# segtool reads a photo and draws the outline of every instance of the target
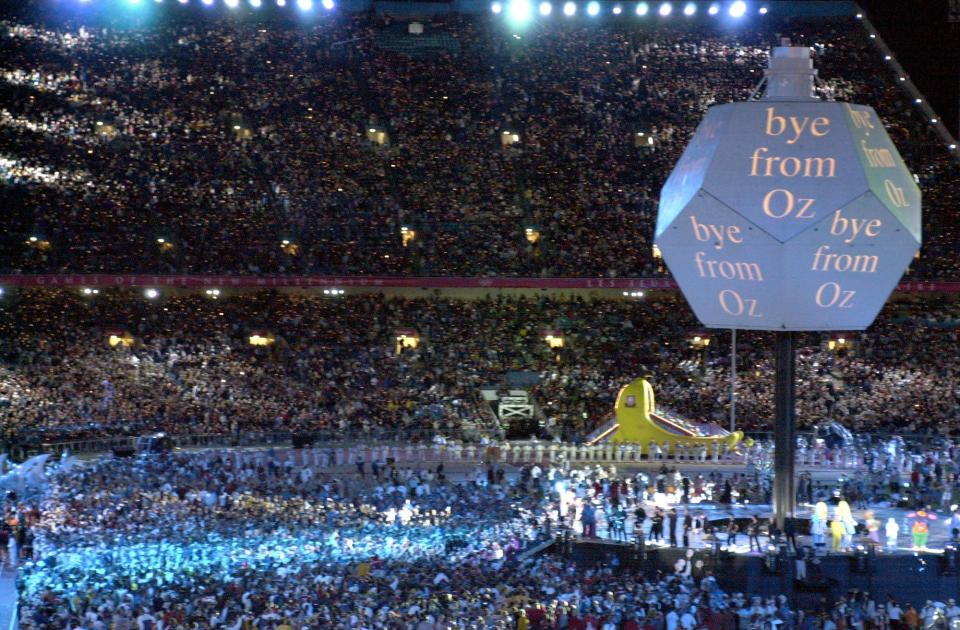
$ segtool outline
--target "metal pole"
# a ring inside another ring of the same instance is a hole
[[[730,432],[735,431],[736,413],[736,383],[737,355],[737,339],[736,330],[734,327],[731,331],[731,364],[730,387]]]
[[[774,449],[773,511],[776,528],[783,530],[785,517],[795,515],[796,497],[794,487],[795,417],[795,359],[794,332],[777,331],[775,343],[776,363]]]

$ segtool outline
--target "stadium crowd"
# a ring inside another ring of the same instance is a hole
[[[528,388],[541,411],[533,424],[513,427],[511,437],[580,439],[611,413],[618,389],[639,377],[650,374],[659,405],[701,422],[725,422],[729,388],[729,335],[716,334],[706,351],[690,346],[689,335],[700,328],[680,297],[670,294],[639,299],[501,296],[467,300],[435,296],[414,299],[371,294],[316,296],[265,291],[238,295],[168,294],[151,300],[132,290],[108,290],[89,296],[75,289],[27,289],[7,294],[0,303],[0,401],[6,445],[154,432],[208,434],[333,431],[344,437],[399,437],[428,441],[437,434],[468,441],[501,434],[491,408],[480,396],[480,387],[511,389],[509,377],[517,372],[531,379]],[[897,431],[938,436],[958,435],[958,389],[960,363],[945,348],[955,347],[960,313],[955,301],[892,301],[868,332],[852,334],[841,350],[828,350],[829,335],[807,333],[798,339],[798,421],[801,428],[836,421],[857,433]],[[749,432],[770,430],[775,365],[769,333],[742,332],[738,340],[737,425]],[[419,337],[419,347],[398,349],[397,330]],[[542,331],[562,332],[564,346],[549,347]],[[275,339],[269,347],[249,344],[253,335]],[[109,336],[129,341],[110,346]]]
[[[732,31],[696,20],[652,26],[636,20],[590,22],[543,20],[516,34],[495,17],[436,16],[425,24],[426,34],[457,43],[430,55],[397,50],[397,25],[388,16],[332,15],[307,25],[276,14],[228,20],[192,10],[129,23],[89,14],[87,23],[58,14],[46,22],[30,3],[31,18],[11,13],[1,23],[0,179],[9,212],[0,250],[1,269],[10,272],[149,272],[412,275],[653,276],[667,273],[650,254],[657,196],[667,175],[709,104],[746,99],[762,75],[770,46],[782,35],[813,49],[823,96],[875,106],[923,187],[925,245],[910,277],[957,278],[956,236],[948,217],[957,201],[958,166],[907,96],[855,20],[789,20],[773,16]],[[518,143],[503,146],[503,131],[518,135]],[[385,132],[387,144],[373,142],[369,132]]]
[[[437,17],[425,24],[429,35],[445,35],[447,52],[422,55],[395,51],[397,25],[385,16],[335,16],[306,26],[276,15],[244,21],[183,12],[152,23],[31,19],[15,12],[0,14],[0,183],[6,222],[0,241],[0,272],[151,272],[155,273],[612,276],[665,275],[650,249],[658,190],[708,105],[746,98],[761,76],[770,45],[782,34],[814,49],[823,96],[876,106],[924,189],[926,243],[911,276],[958,279],[957,236],[951,216],[958,188],[957,167],[853,20],[792,21],[773,18],[732,33],[694,21],[681,25],[548,23],[517,34],[488,17]],[[338,476],[262,453],[236,451],[99,461],[59,472],[41,500],[24,502],[7,494],[0,535],[20,563],[21,625],[25,630],[338,629],[342,628],[439,629],[768,630],[900,627],[866,594],[805,617],[780,598],[761,601],[723,592],[711,574],[625,577],[615,566],[584,568],[557,557],[517,559],[549,529],[542,488],[529,479],[453,484],[441,471],[387,466],[374,475]],[[719,334],[705,350],[692,348],[687,336],[699,326],[678,295],[639,300],[569,296],[389,297],[375,293],[333,296],[263,291],[247,294],[167,292],[152,300],[130,290],[20,289],[0,300],[0,418],[5,446],[164,431],[171,434],[310,433],[426,441],[437,435],[474,441],[500,431],[478,387],[508,387],[510,373],[526,373],[542,415],[523,434],[579,440],[610,413],[618,389],[638,376],[652,375],[659,403],[702,422],[726,417],[729,347]],[[960,314],[955,301],[891,302],[872,327],[835,352],[820,334],[800,335],[798,417],[801,427],[834,420],[859,433],[896,430],[955,438],[960,431],[960,364],[953,353]],[[754,432],[771,426],[773,365],[767,333],[743,333],[738,345],[737,425]],[[943,508],[957,453],[915,466],[916,482]],[[416,331],[418,347],[397,348],[400,329]],[[765,489],[743,477],[736,492],[761,495]],[[563,347],[546,344],[540,330],[562,331]],[[504,130],[519,140],[504,146]]]
[[[33,630],[114,628],[121,630],[204,628],[462,630],[533,628],[627,630],[670,627],[740,630],[780,626],[785,630],[822,628],[827,619],[859,622],[886,630],[891,627],[882,607],[865,593],[823,604],[808,614],[790,609],[786,596],[752,597],[723,591],[709,567],[677,567],[676,573],[651,575],[620,568],[618,561],[605,557],[595,566],[580,566],[559,555],[525,557],[517,555],[558,526],[555,502],[531,476],[453,481],[438,471],[385,466],[374,474],[348,475],[314,471],[309,461],[264,451],[209,451],[128,459],[107,458],[59,470],[38,500],[8,503],[7,518],[18,529],[10,564],[20,564],[20,627]],[[577,504],[609,507],[615,482],[579,483]],[[627,485],[612,507],[633,510],[648,503]]]

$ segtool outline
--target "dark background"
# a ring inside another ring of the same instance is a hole
[[[960,104],[960,24],[947,23],[950,0],[858,0],[866,16],[874,25],[906,71],[952,134],[958,136],[958,108]]]

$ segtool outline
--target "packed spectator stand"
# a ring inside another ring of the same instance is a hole
[[[675,294],[629,300],[555,296],[491,296],[485,299],[387,297],[377,293],[332,296],[264,291],[248,294],[170,293],[151,300],[138,291],[120,289],[86,294],[75,289],[33,289],[5,296],[0,305],[3,366],[0,370],[0,404],[4,405],[4,437],[8,446],[163,431],[172,434],[226,434],[279,431],[301,433],[333,431],[344,437],[401,436],[427,442],[437,434],[474,441],[505,434],[480,391],[485,385],[506,389],[508,373],[521,372],[534,377],[528,389],[539,411],[532,423],[515,427],[508,437],[580,440],[611,413],[618,389],[640,376],[651,375],[662,406],[697,421],[726,423],[730,377],[729,334],[717,333],[706,350],[689,343],[697,322]],[[960,431],[956,382],[960,367],[953,353],[960,313],[953,299],[891,301],[868,332],[852,333],[839,347],[831,335],[810,333],[798,339],[798,422],[801,429],[836,421],[857,433],[884,433],[896,428],[907,434],[953,437]],[[738,341],[737,426],[751,433],[771,428],[774,362],[768,333],[741,333]],[[413,331],[420,341],[418,347],[398,347],[397,330]],[[564,345],[552,348],[542,336],[543,329],[562,330]],[[274,339],[268,347],[249,343],[257,334]]]
[[[3,21],[0,144],[7,224],[0,263],[7,272],[148,272],[499,276],[653,276],[667,273],[652,255],[653,221],[659,189],[709,104],[747,99],[762,75],[769,49],[782,37],[813,48],[822,97],[875,106],[924,190],[925,244],[910,277],[955,279],[957,238],[949,220],[956,201],[958,165],[854,17],[803,19],[768,16],[732,30],[719,21],[540,20],[519,31],[494,16],[437,16],[424,26],[457,44],[427,55],[398,45],[392,17],[334,12],[312,21],[274,12],[239,17],[156,8],[156,19],[102,16],[87,23],[58,14],[47,20],[11,14]]]

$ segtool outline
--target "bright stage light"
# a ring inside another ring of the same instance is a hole
[[[690,2],[685,5],[684,10],[684,16],[693,16],[696,12],[696,4]]]
[[[139,4],[140,2],[140,0],[129,0],[127,1],[131,4]]]
[[[494,2],[491,6],[491,11],[495,14],[499,15],[502,11],[502,4],[499,2]]]
[[[729,9],[729,14],[731,17],[738,18],[742,17],[746,12],[747,8],[746,3],[742,0],[737,0],[732,3]]]
[[[713,16],[718,14],[720,9],[718,5],[714,4],[709,7],[708,12],[709,15]]]
[[[592,16],[596,16],[599,12],[599,3],[594,0],[588,3],[587,10],[588,15]]]
[[[672,5],[666,2],[660,5],[659,11],[659,15],[664,17],[669,16],[672,11]]]
[[[239,0],[224,0],[225,4],[230,8],[232,9],[237,7],[239,3]]]
[[[286,5],[286,0],[277,0],[277,6],[280,7],[285,7]]]
[[[563,11],[566,16],[573,16],[576,12],[576,4],[573,2],[566,2],[563,7]]]
[[[621,6],[617,5],[613,7],[612,12],[615,15],[620,15],[622,11],[622,10]]]
[[[312,9],[313,5],[312,0],[297,0],[297,5],[300,10],[305,11]]]
[[[765,5],[758,10],[758,11],[760,15],[765,15],[768,13],[768,9]]]
[[[649,8],[647,2],[642,2],[637,5],[636,10],[636,14],[639,16],[644,16],[648,14]]]
[[[513,20],[519,22],[526,22],[531,16],[532,12],[532,8],[528,0],[512,0],[508,7],[508,16]]]
[[[251,7],[256,8],[260,8],[262,5],[262,0],[250,0],[250,3]]]
[[[206,6],[211,6],[214,4],[214,0],[202,0],[202,3]]]
[[[551,14],[552,10],[552,4],[549,2],[542,2],[539,7],[539,11],[541,15],[546,16]]]
[[[321,4],[324,9],[329,11],[334,9],[335,5],[334,0],[322,0]]]

